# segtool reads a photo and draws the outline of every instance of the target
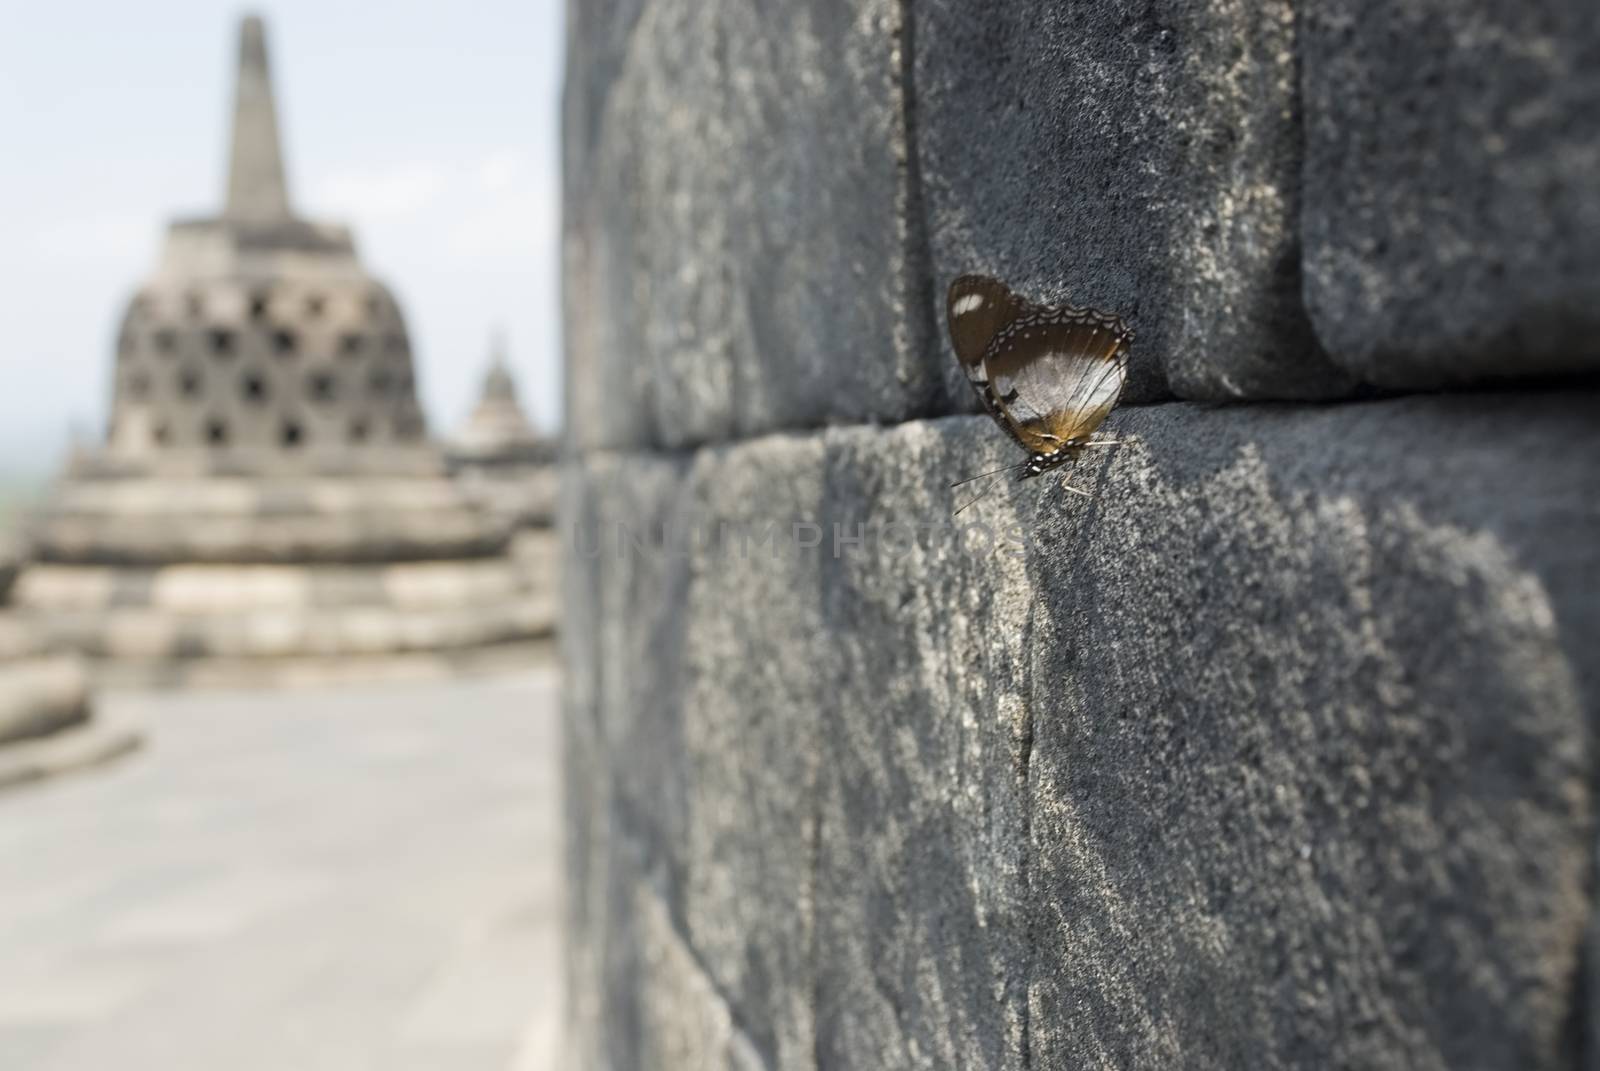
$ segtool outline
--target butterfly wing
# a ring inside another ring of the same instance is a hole
[[[1093,310],[1068,307],[1044,310],[1017,318],[997,335],[978,364],[1008,429],[1028,450],[1048,455],[1088,440],[1118,402],[1126,380],[1128,351],[1133,335],[1119,317]]]
[[[1020,316],[1033,310],[1029,304],[1011,292],[1005,284],[986,276],[969,274],[957,278],[950,286],[947,296],[947,309],[949,329],[955,351],[964,368],[969,368],[980,361],[997,335]]]
[[[990,388],[982,359],[997,335],[1022,315],[1034,311],[1034,307],[1017,296],[1004,284],[990,277],[968,273],[958,278],[949,287],[947,298],[947,320],[952,343],[962,368],[975,392],[990,415],[1015,438],[1015,433]]]

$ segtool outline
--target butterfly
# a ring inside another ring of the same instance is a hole
[[[961,367],[989,414],[1029,454],[1025,461],[997,472],[1022,469],[1019,480],[1032,478],[1070,461],[1084,448],[1116,445],[1116,441],[1090,438],[1118,402],[1126,380],[1128,352],[1135,335],[1119,316],[1089,308],[1044,306],[1029,302],[992,277],[970,274],[957,278],[949,288],[947,302],[949,332]]]

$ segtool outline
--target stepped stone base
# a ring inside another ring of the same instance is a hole
[[[302,688],[451,679],[520,671],[554,664],[556,649],[552,635],[537,638],[448,650],[418,650],[389,654],[252,658],[209,657],[204,659],[132,658],[94,662],[95,681],[106,687],[129,690]]]
[[[96,661],[105,678],[168,681],[340,676],[364,666],[388,676],[392,662],[414,655],[430,673],[475,649],[528,643],[552,634],[556,618],[554,535],[547,529],[511,533],[511,524],[474,504],[455,483],[441,476],[342,476],[77,479],[64,484],[34,529],[35,560],[13,582],[14,615],[0,621],[0,640],[47,652],[78,652]],[[205,660],[220,661],[213,671],[197,667]]]
[[[466,495],[478,507],[510,527],[548,527],[554,520],[560,473],[553,464],[541,463],[532,465],[503,464],[495,465],[463,465],[456,470],[455,479]]]
[[[172,563],[377,562],[493,556],[505,543],[505,526],[469,501],[459,486],[436,473],[430,475],[260,476],[133,477],[110,479],[70,479],[58,487],[31,534],[35,558],[58,563],[152,565]]]

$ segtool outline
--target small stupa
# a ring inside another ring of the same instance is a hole
[[[479,400],[467,422],[452,444],[452,454],[461,457],[480,457],[487,462],[520,460],[540,462],[553,460],[553,445],[535,432],[519,402],[516,385],[509,367],[506,337],[504,331],[495,331],[491,343],[489,368],[485,376]]]
[[[511,531],[450,479],[442,452],[428,438],[403,314],[393,294],[361,265],[349,228],[299,218],[289,198],[262,21],[251,16],[242,23],[226,202],[220,216],[172,223],[158,266],[130,301],[116,340],[112,405],[103,444],[76,454],[32,534],[32,564],[18,579],[14,599],[53,643],[87,652],[114,668],[140,666],[184,678],[243,668],[282,671],[298,659],[362,673],[359,662],[427,653],[446,661],[547,633],[553,624],[552,587],[506,551]]]
[[[537,433],[521,406],[509,363],[505,333],[499,330],[492,336],[489,365],[478,402],[466,423],[446,449],[452,472],[477,504],[520,530],[548,527],[553,523],[558,477],[554,464],[557,453],[553,442]]]

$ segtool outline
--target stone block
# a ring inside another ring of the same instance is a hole
[[[925,268],[911,249],[897,40],[899,6],[888,0],[754,6],[747,0],[656,0],[636,15],[617,64],[568,85],[582,99],[570,105],[567,186],[567,312],[572,331],[568,355],[568,426],[583,446],[678,447],[789,428],[900,418],[937,411],[944,403],[943,354],[926,330],[912,330],[906,301],[923,293]],[[584,17],[578,32],[599,38],[585,46],[615,56],[615,44],[594,15]]]
[[[1579,948],[1588,923],[1593,813],[1588,764],[1598,694],[1588,651],[1595,644],[1593,470],[1596,400],[1532,396],[1414,400],[1320,411],[1268,410],[1174,418],[1130,412],[1124,425],[1141,443],[1092,475],[1097,500],[1041,516],[1036,530],[1047,551],[1031,559],[1041,618],[1049,621],[1034,700],[1030,888],[1035,953],[1029,1007],[1035,1066],[1134,1067],[1572,1067]]]
[[[867,543],[828,560],[820,596],[836,669],[808,700],[822,713],[822,784],[817,862],[817,1059],[823,1067],[1025,1067],[1026,925],[1026,723],[1035,631],[1025,559],[1001,548],[1015,521],[992,513],[968,534],[968,550],[952,525],[949,481],[990,468],[997,436],[984,421],[963,420],[880,430],[855,429],[831,435],[824,517],[849,533],[866,532]]]
[[[678,917],[713,983],[738,996],[731,1011],[750,1030],[746,1042],[773,1067],[806,1067],[811,1047],[811,918],[820,721],[791,717],[830,675],[821,659],[823,619],[816,599],[802,600],[799,611],[754,629],[743,607],[776,606],[819,586],[817,549],[793,550],[791,523],[817,515],[823,477],[821,440],[774,437],[729,451],[702,450],[691,467],[642,455],[588,454],[570,481],[562,527],[572,617],[562,625],[572,670],[570,719],[597,747],[615,795],[616,821],[646,843],[661,875],[663,901]],[[778,930],[769,924],[775,910],[790,916],[793,925]],[[726,531],[728,554],[707,545]]]
[[[1306,144],[1304,223],[1307,303],[1319,338],[1341,367],[1369,382],[1391,388],[1430,389],[1490,380],[1590,372],[1600,364],[1600,67],[1600,20],[1587,0],[1478,0],[1388,4],[1372,0],[1321,0],[1307,7],[1303,31]]]
[[[640,1068],[695,1068],[710,1071],[762,1071],[765,1067],[751,1042],[733,1022],[730,1009],[700,965],[692,949],[676,931],[664,903],[647,891],[640,891],[635,911],[640,940],[641,990],[664,997],[640,1002]]]
[[[565,828],[564,901],[566,928],[564,993],[566,997],[564,1039],[569,1066],[580,1069],[598,1066],[600,1046],[609,997],[599,962],[606,935],[605,919],[596,908],[613,880],[604,866],[610,839],[609,806],[611,782],[608,756],[596,744],[591,712],[573,696],[574,655],[588,644],[576,642],[570,628],[562,631],[566,675],[564,682],[563,783]]]
[[[682,699],[684,629],[681,620],[690,567],[684,556],[657,551],[663,533],[674,528],[690,509],[684,497],[686,462],[669,458],[599,453],[588,456],[566,476],[560,535],[566,555],[562,570],[566,602],[574,614],[561,628],[570,666],[568,701],[571,717],[584,723],[584,732],[607,762],[617,818],[654,847],[668,873],[666,889],[681,889],[684,858],[687,760],[685,756]]]
[[[766,1067],[777,1070],[814,1068],[814,946],[818,938],[816,871],[820,815],[818,787],[829,749],[824,742],[829,689],[847,671],[819,596],[831,547],[831,532],[803,527],[822,515],[825,452],[820,436],[773,436],[728,449],[700,451],[691,472],[688,496],[698,532],[680,617],[664,612],[682,630],[683,744],[687,768],[682,900],[686,937]]]
[[[610,718],[630,731],[588,753],[583,770],[622,799],[636,875],[585,876],[590,905],[648,885],[756,1056],[769,1067],[1572,1067],[1581,950],[1589,924],[1594,820],[1588,765],[1600,680],[1589,654],[1596,642],[1595,396],[1534,395],[1411,399],[1319,410],[1281,405],[1222,411],[1178,405],[1117,413],[1112,430],[1131,444],[1035,482],[1002,485],[962,516],[967,543],[940,529],[910,547],[887,523],[942,525],[976,488],[947,489],[952,480],[1011,460],[1014,449],[981,417],[763,440],[694,455],[678,507],[707,520],[779,514],[867,537],[814,560],[743,561],[703,550],[663,578],[642,573],[591,603],[592,628],[567,638],[591,694],[633,698],[634,712],[575,707],[568,717],[587,731]],[[600,1021],[645,1022],[680,998],[662,987],[614,984],[594,997]],[[613,456],[575,479],[591,514],[632,493],[615,474],[667,463]]]
[[[1302,306],[1298,221],[1301,166],[1295,8],[1291,0],[1262,3],[1106,0],[1068,5],[1039,0],[998,5],[965,0],[916,3],[910,46],[915,57],[913,122],[933,271],[924,302],[942,327],[945,286],[967,270],[994,274],[1033,299],[1093,306],[1123,314],[1137,331],[1127,391],[1131,400],[1331,397],[1346,393],[1352,384],[1318,351]]]

